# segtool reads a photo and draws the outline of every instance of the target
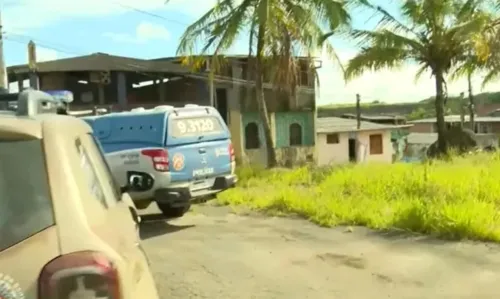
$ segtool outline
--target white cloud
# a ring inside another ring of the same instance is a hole
[[[376,100],[389,103],[418,101],[435,95],[435,90],[434,79],[430,77],[430,72],[424,73],[416,83],[415,76],[419,66],[408,65],[399,70],[386,70],[378,72],[369,72],[358,78],[346,84],[343,79],[342,73],[339,67],[326,57],[322,56],[323,62],[322,68],[319,70],[320,82],[320,92],[317,100],[319,105],[354,102],[357,93],[361,94],[361,100],[365,102],[372,102]],[[464,78],[455,82],[447,82],[448,86],[448,95],[453,96],[467,91],[467,82]],[[476,76],[473,80],[473,90],[477,93],[487,91],[496,91],[500,90],[500,82],[495,82],[486,86],[484,90],[481,89],[481,84],[482,76]],[[351,50],[339,51],[338,55],[345,64],[350,58],[354,56],[355,52]]]
[[[167,40],[170,38],[170,34],[166,28],[163,25],[155,24],[148,22],[142,22],[137,26],[134,34],[122,33],[106,32],[102,35],[116,42],[137,43],[143,43],[147,42],[151,40]]]
[[[66,19],[72,19],[80,17],[98,17],[121,14],[132,11],[135,8],[145,11],[173,10],[192,18],[198,17],[212,6],[217,1],[213,0],[170,0],[169,4],[162,0],[121,0],[117,2],[110,0],[92,0],[80,1],[72,0],[68,1],[60,0],[46,0],[42,1],[38,0],[6,0],[3,5],[2,14],[5,30],[9,32],[17,32],[29,29],[42,27]],[[178,21],[183,21],[181,16]]]
[[[9,2],[5,5],[2,13],[6,30],[25,29],[41,27],[65,19],[78,17],[103,16],[123,13],[129,10],[111,1],[96,0],[76,1],[50,0],[41,1],[37,0],[16,0],[18,1]],[[163,0],[120,0],[119,3],[139,8],[142,10],[151,10],[164,7],[165,5]],[[19,22],[20,18],[24,21]]]
[[[58,52],[54,50],[41,47],[37,47],[36,53],[37,55],[37,60],[38,62],[49,61],[58,59]]]
[[[198,17],[205,13],[217,3],[217,0],[168,0],[166,6],[168,10],[174,10],[191,17]]]
[[[137,26],[136,31],[136,35],[137,39],[142,40],[150,40],[154,39],[161,40],[165,40],[169,39],[170,35],[168,31],[164,26],[147,22],[142,22]]]

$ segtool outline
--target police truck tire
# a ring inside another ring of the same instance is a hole
[[[182,217],[185,213],[189,211],[190,207],[190,205],[185,206],[181,207],[171,207],[170,205],[162,204],[158,203],[158,206],[164,216],[168,218],[177,218]]]

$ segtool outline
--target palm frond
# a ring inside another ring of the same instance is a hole
[[[487,85],[491,83],[497,79],[500,78],[500,68],[494,68],[490,70],[489,70],[483,80],[481,88],[484,89]]]
[[[410,27],[403,22],[399,20],[390,13],[384,8],[381,6],[368,5],[380,15],[382,16],[378,24],[378,28],[383,28],[390,29],[395,32],[400,32],[410,36],[416,36],[417,34],[414,29]],[[405,3],[414,2],[411,0],[407,0]]]
[[[226,19],[225,22],[219,23],[212,29],[211,35],[202,51],[203,54],[209,49],[210,49],[213,44],[217,42],[213,55],[215,56],[231,47],[248,21],[247,22],[246,15],[247,11],[250,7],[252,1],[243,1],[231,14],[231,18]]]
[[[378,71],[384,69],[391,69],[398,68],[408,60],[413,58],[412,53],[405,49],[388,47],[386,48],[375,46],[371,47],[363,48],[356,56],[349,61],[345,73],[345,79],[348,81],[363,74],[366,71]]]
[[[207,29],[224,22],[231,17],[231,4],[232,0],[220,0],[215,6],[210,9],[196,21],[187,27],[180,39],[180,41],[177,50],[177,55],[189,55],[195,53],[197,42],[204,39],[208,31]]]
[[[425,71],[429,69],[429,66],[426,64],[422,64],[415,74],[414,83],[416,83],[420,80],[421,76],[425,73]]]
[[[304,5],[305,9],[310,10],[312,13],[314,18],[313,21],[317,24],[328,24],[328,31],[336,31],[339,27],[348,26],[351,24],[351,16],[347,10],[346,1],[334,0],[327,1],[323,0],[310,0],[303,2],[307,5]],[[364,4],[369,2],[363,1]]]
[[[453,71],[451,72],[450,79],[452,81],[457,81],[457,80],[474,72],[475,72],[476,68],[478,68],[478,65],[473,63],[472,61],[467,61],[455,67]]]
[[[468,20],[464,22],[460,22],[448,30],[445,38],[454,39],[461,39],[465,42],[468,42],[472,37],[478,33],[482,32],[489,23],[490,19],[488,15],[482,15],[478,14]]]
[[[417,40],[407,37],[398,34],[385,29],[376,31],[362,30],[352,30],[352,37],[361,45],[368,43],[373,46],[385,47],[392,48],[405,48],[412,49],[415,51],[420,51],[424,50],[423,45]]]

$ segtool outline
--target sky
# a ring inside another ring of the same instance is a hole
[[[216,0],[171,0],[167,2],[162,0],[0,0],[4,37],[4,51],[7,65],[27,64],[27,43],[33,39],[37,45],[37,61],[44,61],[83,55],[99,52],[116,55],[149,59],[175,55],[179,39],[188,24],[196,20],[214,4]],[[419,81],[415,82],[416,65],[406,65],[400,69],[368,73],[346,84],[343,79],[341,70],[337,63],[322,55],[322,67],[319,71],[320,83],[317,101],[319,105],[349,103],[355,103],[355,95],[359,93],[363,102],[381,101],[388,103],[408,102],[421,100],[434,94],[434,83],[429,74],[423,75]],[[357,53],[357,48],[350,42],[336,37],[330,40],[344,64]],[[353,27],[369,29],[373,28],[375,21],[367,11],[359,11],[353,15]],[[490,91],[500,91],[500,82],[495,82],[481,90],[481,75],[473,79],[475,92]],[[448,83],[449,95],[457,95],[461,92],[465,92],[467,84],[464,80]],[[228,54],[247,54],[247,47],[243,36],[233,47]],[[397,13],[396,0],[375,0],[393,13]]]

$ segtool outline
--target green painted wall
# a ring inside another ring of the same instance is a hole
[[[315,138],[314,120],[314,112],[305,111],[307,112],[283,112],[275,113],[275,117],[276,147],[278,148],[289,147],[289,126],[294,123],[298,123],[302,128],[303,145],[308,146],[313,146]],[[253,122],[257,123],[259,128],[259,134],[260,142],[263,146],[265,143],[263,127],[258,113],[248,112],[242,114],[243,133],[247,124]],[[245,142],[243,135],[243,142]]]
[[[313,146],[315,138],[314,137],[315,132],[314,123],[314,112],[310,111],[301,112],[281,112],[275,113],[276,131],[276,147],[278,148],[289,147],[289,129],[290,125],[294,123],[298,123],[303,128],[302,135],[302,144],[306,146]]]
[[[265,141],[263,127],[259,114],[254,112],[245,112],[247,113],[242,113],[242,125],[243,131],[242,129],[243,134],[242,138],[243,144],[243,148],[245,148],[246,141],[245,138],[245,131],[246,125],[252,122],[253,122],[257,123],[259,130],[259,136],[261,147],[266,144]]]

